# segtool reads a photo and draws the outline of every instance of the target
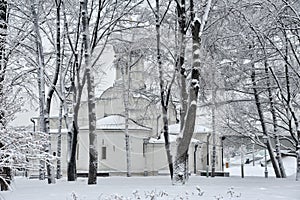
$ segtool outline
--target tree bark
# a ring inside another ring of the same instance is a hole
[[[82,13],[82,22],[83,32],[82,32],[84,48],[84,53],[86,72],[87,89],[88,95],[88,102],[89,124],[89,165],[88,184],[96,184],[97,182],[97,173],[98,159],[97,144],[96,125],[96,121],[95,98],[95,90],[94,77],[92,71],[91,73],[90,58],[90,45],[89,32],[88,28],[89,26],[87,9],[87,5],[88,1],[84,0],[85,1],[81,1]]]
[[[212,136],[213,142],[212,140],[213,145],[212,154],[212,167],[211,176],[214,177],[215,177],[216,165],[216,114],[215,116],[216,108],[216,97],[217,89],[215,85],[215,73],[216,69],[215,67],[215,63],[213,63],[213,73],[212,77],[213,81],[212,96]]]
[[[67,139],[67,147],[68,151],[67,156],[67,181],[75,181],[77,178],[76,159],[77,143],[79,130],[78,123],[78,116],[83,89],[86,80],[85,71],[82,77],[82,83],[80,77],[80,69],[78,51],[77,47],[78,47],[80,32],[79,34],[80,26],[80,19],[78,19],[78,23],[76,29],[78,34],[76,36],[75,41],[75,45],[73,46],[69,33],[66,13],[64,0],[61,3],[64,21],[64,27],[66,31],[67,39],[71,48],[72,52],[74,56],[74,63],[72,68],[71,87],[73,97],[72,101],[73,109],[73,115],[72,119],[71,128],[68,128]],[[65,119],[67,128],[68,126],[68,115]],[[67,109],[66,101],[64,102],[65,111]]]
[[[170,145],[168,128],[169,124],[168,119],[168,106],[169,102],[170,90],[169,88],[169,91],[165,91],[165,84],[163,78],[163,73],[161,57],[160,36],[160,7],[159,0],[156,0],[156,10],[155,14],[156,26],[156,40],[157,56],[157,60],[159,72],[160,90],[160,98],[162,111],[163,127],[163,133],[167,158],[168,166],[170,174],[171,179],[173,179],[173,162]]]
[[[289,68],[288,64],[289,60],[289,51],[288,47],[289,47],[288,39],[288,35],[284,30],[285,44],[285,53],[284,57],[285,65],[285,73],[286,91],[287,93],[286,102],[289,114],[290,113],[292,117],[292,118],[294,121],[295,128],[297,137],[295,137],[296,147],[297,165],[296,180],[298,181],[300,177],[300,129],[298,117],[296,115],[292,102],[292,95],[290,81]]]
[[[298,130],[298,144],[296,149],[297,157],[297,162],[296,160],[297,164],[296,179],[296,181],[299,181],[300,179],[300,144],[299,146],[300,142],[300,138],[299,137],[300,133]]]
[[[253,93],[255,98],[255,102],[257,109],[257,110],[263,133],[267,138],[267,141],[266,146],[268,150],[274,171],[277,178],[280,178],[281,176],[280,170],[279,169],[278,164],[275,159],[274,153],[273,152],[273,148],[270,139],[265,123],[265,121],[263,113],[261,106],[259,95],[257,90],[256,75],[255,65],[253,63],[252,65],[252,69],[251,78],[253,89]]]
[[[177,140],[177,149],[176,156],[174,164],[174,183],[180,183],[184,184],[186,180],[188,175],[186,170],[187,168],[186,164],[187,166],[188,151],[189,147],[194,131],[196,115],[197,106],[197,102],[199,86],[199,68],[196,68],[192,69],[192,80],[189,91],[189,98],[187,114],[185,119],[185,123],[183,129],[180,134]],[[194,60],[195,59],[199,59],[199,54],[195,53],[193,55]],[[198,67],[200,66],[194,65],[194,67]],[[193,48],[198,48],[194,46],[193,46]]]
[[[201,38],[205,25],[207,21],[211,6],[212,1],[208,0],[206,3],[205,11],[202,17],[202,22],[195,18],[194,5],[194,1],[190,0],[191,25],[192,33],[192,49],[193,57],[191,77],[191,82],[189,87],[187,111],[186,115],[184,119],[184,124],[177,140],[177,149],[176,156],[174,164],[174,183],[185,183],[188,175],[187,171],[188,155],[188,151],[189,147],[194,131],[196,115],[197,107],[197,103],[199,87],[200,63],[200,46]]]
[[[56,178],[59,179],[61,178],[61,156],[62,140],[62,122],[63,118],[62,116],[63,106],[63,102],[60,102],[59,113],[59,124],[58,128],[57,145],[57,160],[56,167],[57,165],[56,174]]]
[[[280,168],[280,173],[282,178],[286,178],[286,175],[283,163],[281,154],[279,136],[278,129],[278,125],[276,113],[273,96],[272,92],[271,87],[270,79],[269,68],[267,60],[266,59],[264,64],[265,66],[265,71],[267,80],[267,86],[268,94],[270,105],[271,115],[272,113],[273,129],[275,138],[275,145],[276,157],[278,164],[279,170]]]
[[[179,27],[179,49],[178,58],[176,62],[176,68],[180,73],[179,72],[180,84],[180,102],[181,106],[180,113],[180,131],[182,131],[184,125],[186,113],[187,113],[188,97],[187,87],[186,82],[187,74],[186,69],[184,65],[185,60],[186,40],[187,25],[186,18],[186,4],[185,0],[181,0],[181,1],[182,2],[177,4],[177,16]]]
[[[125,115],[125,141],[126,159],[126,167],[127,177],[131,177],[131,162],[130,143],[130,138],[128,129],[129,125],[129,88],[130,82],[129,84],[130,78],[130,71],[129,66],[127,61],[125,65],[126,66],[121,66],[122,77],[123,85],[123,100]]]
[[[4,83],[6,72],[7,65],[6,50],[6,46],[7,28],[7,21],[8,23],[7,17],[8,13],[7,12],[7,1],[5,0],[1,0],[0,3],[0,100],[3,105],[4,103]],[[2,108],[0,108],[0,123],[5,129],[6,125],[5,114],[5,110]]]
[[[36,50],[37,58],[36,58],[38,65],[38,79],[39,101],[39,128],[40,132],[48,133],[48,130],[46,126],[48,118],[46,115],[45,98],[45,69],[44,58],[42,41],[39,28],[40,29],[39,25],[38,14],[36,10],[39,5],[33,0],[31,0],[31,11],[33,18],[34,29],[35,35]],[[40,165],[40,172],[39,176],[40,180],[44,180],[45,179],[44,168],[45,163],[42,159]],[[49,154],[50,146],[46,147],[45,146],[45,151]],[[51,177],[51,173],[49,169],[51,168],[47,167],[47,171],[50,178]]]

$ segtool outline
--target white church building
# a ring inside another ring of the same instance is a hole
[[[130,71],[130,78],[129,82],[130,86],[129,101],[129,121],[128,132],[130,140],[131,172],[134,175],[153,175],[162,174],[168,172],[167,158],[165,149],[163,136],[161,135],[162,125],[160,102],[150,96],[145,95],[147,87],[145,83],[144,64],[143,59],[139,59],[134,67]],[[122,175],[126,173],[125,126],[125,111],[123,97],[123,79],[120,65],[116,61],[116,79],[114,85],[103,92],[101,96],[96,99],[96,118],[97,116],[96,128],[98,147],[98,172],[110,175]],[[189,160],[188,165],[190,173],[198,173],[205,170],[209,167],[212,154],[212,144],[211,129],[200,125],[196,124],[194,135],[189,148]],[[80,128],[78,139],[76,160],[77,162],[77,170],[79,174],[88,173],[89,157],[89,138],[87,106],[87,102],[82,102],[78,119]],[[169,129],[171,146],[171,150],[174,159],[176,148],[176,139],[179,132],[179,126],[175,106],[171,104],[169,107]],[[67,140],[66,129],[62,134],[62,152],[61,159],[63,175],[66,175],[67,167]],[[54,125],[51,120],[51,134],[51,146],[52,152],[56,152],[57,148],[57,132]],[[217,171],[222,171],[222,148],[217,147],[216,160]],[[139,57],[139,52],[132,52],[133,60]],[[117,54],[123,51],[121,47],[114,50]]]

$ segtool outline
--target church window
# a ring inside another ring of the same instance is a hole
[[[107,156],[107,149],[104,145],[101,150],[101,158],[102,160],[106,160]]]

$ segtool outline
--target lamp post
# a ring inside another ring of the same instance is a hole
[[[252,154],[253,166],[255,166],[255,142],[252,140],[251,139],[252,145]]]
[[[32,117],[30,120],[33,124],[33,132],[35,132],[35,121]]]
[[[198,144],[197,142],[194,147],[195,148],[194,151],[194,174],[197,174],[197,149],[199,145]]]
[[[265,173],[264,171],[265,175],[265,178],[268,178],[268,173],[267,164],[266,151],[266,147],[264,148],[264,152],[265,166],[264,164],[265,168]],[[268,137],[267,136],[263,136],[263,142],[267,147]]]
[[[206,177],[209,177],[209,167],[210,159],[209,144],[209,139],[211,135],[210,132],[207,136],[207,141],[206,146],[207,144],[207,148],[206,152],[207,150],[206,154],[207,152],[206,158],[207,156],[207,162],[206,173]]]
[[[227,137],[223,136],[221,138],[221,148],[222,152],[220,153],[222,153],[221,158],[222,156],[222,171],[224,171],[224,146],[223,142],[226,138]]]
[[[244,145],[242,144],[240,148],[241,150],[241,178],[244,178]]]

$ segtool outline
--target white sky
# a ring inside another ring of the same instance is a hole
[[[100,58],[99,62],[101,66],[101,71],[102,69],[105,73],[94,74],[95,78],[96,88],[96,97],[99,97],[102,93],[103,91],[112,86],[115,80],[115,69],[113,65],[114,55],[112,47],[108,47],[104,52],[102,57]],[[25,104],[23,108],[24,109],[28,110],[18,113],[15,120],[9,125],[14,126],[25,126],[32,125],[32,122],[30,120],[31,117],[36,117],[39,115],[38,106],[37,104],[36,107],[32,107],[31,108],[30,103],[25,103]],[[53,100],[53,108],[51,111],[51,115],[53,116],[57,116],[59,111],[58,108],[58,99],[54,97]],[[85,98],[83,95],[82,99],[84,102]]]

